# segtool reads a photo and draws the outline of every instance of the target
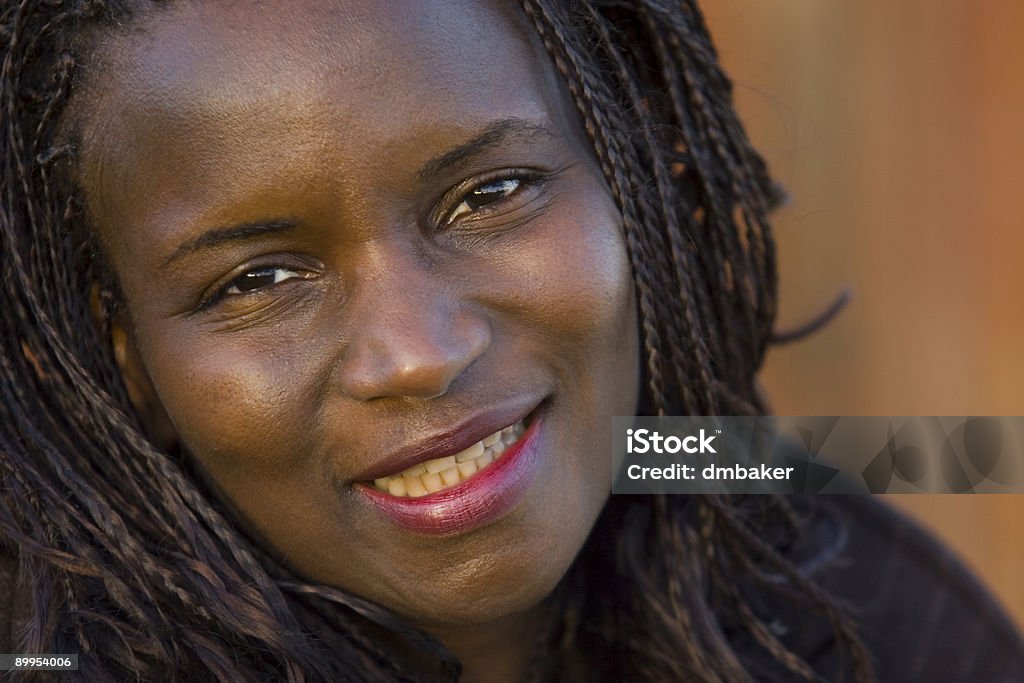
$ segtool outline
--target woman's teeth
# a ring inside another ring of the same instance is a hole
[[[456,485],[491,465],[510,446],[521,437],[525,430],[523,420],[486,437],[459,453],[422,462],[396,475],[381,478],[374,480],[374,485],[378,490],[400,497],[418,497],[437,492]]]

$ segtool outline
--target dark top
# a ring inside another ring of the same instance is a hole
[[[862,638],[874,658],[878,680],[883,683],[925,682],[958,683],[1024,683],[1024,643],[1021,634],[981,585],[949,551],[914,524],[871,496],[824,496],[815,500],[815,512],[800,542],[787,551],[792,560],[824,588],[847,603],[856,613]],[[829,680],[842,656],[836,646],[829,625],[782,599],[753,596],[752,605],[759,614],[770,615],[769,626],[783,642]],[[12,629],[24,621],[30,608],[27,592],[16,590],[17,561],[0,555],[0,652],[13,653]],[[755,674],[758,681],[789,680],[784,674],[769,674],[769,663]]]
[[[1024,638],[987,591],[950,551],[915,524],[874,496],[862,495],[808,497],[818,508],[801,539],[789,554],[791,559],[829,593],[845,602],[860,625],[859,634],[873,658],[878,682],[885,683],[1024,683]],[[841,669],[839,652],[827,621],[807,617],[807,612],[780,598],[770,598],[754,606],[759,614],[773,616],[768,625],[792,651],[800,655],[829,681],[829,673]],[[761,677],[757,680],[791,680],[784,677]]]

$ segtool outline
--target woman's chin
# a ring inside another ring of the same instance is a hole
[[[504,573],[480,575],[476,581],[477,585],[448,585],[429,599],[415,605],[414,611],[400,614],[412,623],[429,632],[439,634],[466,627],[484,627],[523,615],[540,606],[554,591],[564,573],[548,567],[525,568],[514,576]]]
[[[542,526],[524,524],[506,535],[504,544],[456,563],[443,573],[433,572],[410,582],[415,587],[411,595],[388,605],[410,621],[430,632],[443,632],[446,628],[490,624],[525,613],[538,606],[552,594],[573,563],[588,534],[590,525],[581,524],[578,516],[572,525],[559,514],[549,510],[537,510]],[[563,515],[568,506],[561,506]]]

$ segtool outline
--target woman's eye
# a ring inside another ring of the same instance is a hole
[[[236,295],[249,293],[300,276],[299,272],[283,267],[263,267],[248,271],[231,281],[224,291],[225,295]]]
[[[522,180],[515,178],[504,178],[479,185],[462,197],[461,201],[449,215],[446,224],[450,224],[460,217],[474,212],[507,198],[520,188]]]

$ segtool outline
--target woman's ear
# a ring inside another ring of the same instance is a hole
[[[104,310],[99,285],[94,285],[91,298],[92,312],[96,323],[102,327],[102,319],[109,315],[110,340],[116,361],[133,407],[151,441],[167,453],[179,446],[179,437],[158,396],[138,350],[129,316],[123,308],[116,309],[111,313]]]

